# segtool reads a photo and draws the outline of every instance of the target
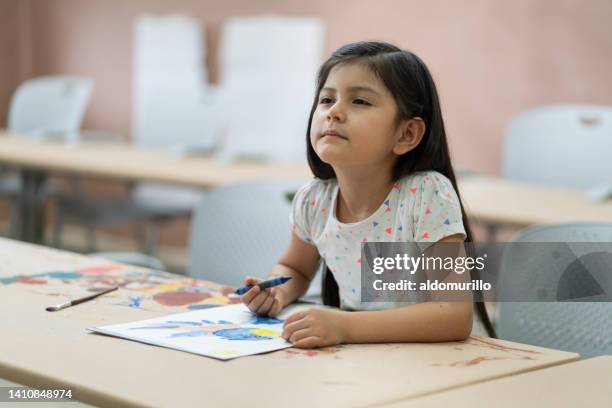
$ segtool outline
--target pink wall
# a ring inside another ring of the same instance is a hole
[[[327,25],[327,52],[346,42],[363,39],[381,39],[394,42],[419,54],[428,64],[438,84],[452,149],[457,165],[489,173],[498,172],[503,131],[509,120],[519,112],[541,104],[560,103],[579,103],[612,104],[612,3],[606,0],[573,1],[569,0],[520,0],[512,1],[473,0],[469,2],[443,1],[342,0],[282,1],[227,0],[222,2],[206,0],[163,1],[159,0],[110,1],[106,0],[2,0],[0,5],[0,114],[4,119],[10,94],[19,81],[31,75],[54,74],[78,74],[91,76],[96,82],[92,103],[86,119],[85,127],[112,130],[128,137],[130,132],[132,31],[134,18],[141,13],[190,13],[206,24],[209,45],[211,80],[216,78],[216,52],[220,25],[229,16],[262,13],[320,16]]]
[[[29,20],[29,1],[7,0],[0,0],[0,127],[4,127],[12,93],[16,85],[31,75],[31,61],[30,57],[31,43]]]

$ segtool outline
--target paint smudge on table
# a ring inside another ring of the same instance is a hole
[[[48,296],[57,296],[57,292],[72,292],[69,290],[65,291],[59,284],[95,292],[101,289],[116,286],[130,292],[123,302],[118,303],[115,301],[111,304],[150,310],[160,309],[159,305],[165,308],[179,308],[191,310],[197,310],[229,304],[236,304],[241,302],[240,297],[235,295],[233,288],[206,281],[129,265],[103,263],[99,265],[92,265],[67,271],[51,271],[27,275],[21,274],[0,278],[0,286],[16,284],[38,287],[36,293]],[[102,302],[108,301],[102,298]],[[80,292],[76,292],[72,296]]]
[[[174,291],[172,292],[165,292],[159,293],[153,296],[153,300],[162,305],[167,306],[183,306],[188,305],[199,302],[206,299],[212,296],[208,293],[197,293],[182,291]]]
[[[477,365],[485,361],[504,360],[508,358],[504,357],[493,357],[481,356],[469,360],[453,362],[445,366],[455,367],[467,367]],[[444,366],[443,364],[433,364],[436,366]]]
[[[16,279],[16,282],[20,283],[29,284],[36,284],[38,285],[47,284],[47,280],[43,279],[32,278],[28,277],[24,277]]]
[[[504,344],[500,341],[487,338],[483,338],[478,336],[470,336],[467,340],[462,343],[465,347],[453,347],[454,350],[463,351],[470,347],[484,348],[489,350],[500,351],[505,354],[498,356],[479,356],[469,359],[456,361],[451,363],[441,364],[433,364],[433,366],[437,366],[458,367],[462,368],[475,366],[488,361],[505,360],[534,360],[538,359],[533,355],[541,354],[541,352],[524,348],[513,347],[509,345]]]
[[[135,308],[139,308],[141,305],[142,300],[144,296],[131,296],[130,294],[129,298],[131,302],[128,306],[129,307]]]
[[[341,358],[337,354],[341,349],[342,351],[343,346],[332,346],[330,347],[324,347],[317,349],[308,350],[295,348],[291,348],[283,350],[285,354],[286,358],[291,358],[299,356],[309,357],[308,358],[324,356],[331,356],[335,359]]]
[[[539,351],[522,348],[513,347],[503,344],[499,341],[491,339],[478,336],[470,336],[464,344],[468,344],[483,347],[501,351],[511,353],[516,352],[532,354],[542,354]]]

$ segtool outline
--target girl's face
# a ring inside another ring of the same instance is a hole
[[[393,164],[397,156],[394,151],[403,127],[396,125],[397,106],[393,97],[378,77],[365,65],[358,63],[348,63],[335,66],[331,71],[318,97],[318,103],[311,122],[310,141],[315,151],[322,161],[334,166],[351,165],[361,165],[372,166]]]

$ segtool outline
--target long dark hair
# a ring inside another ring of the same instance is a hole
[[[312,118],[317,107],[319,94],[326,81],[331,70],[337,65],[355,62],[363,63],[378,76],[393,96],[398,108],[397,123],[416,117],[421,117],[427,127],[421,141],[416,148],[398,158],[393,171],[395,180],[419,171],[437,171],[449,179],[457,194],[462,212],[462,219],[466,234],[466,242],[473,242],[472,234],[457,186],[455,174],[453,170],[437,90],[431,75],[423,61],[413,53],[384,42],[357,42],[342,46],[332,54],[330,58],[324,62],[318,73],[314,101],[311,109],[306,137],[308,163],[315,177],[325,180],[337,177],[332,167],[321,160],[310,143],[310,134]],[[339,291],[333,275],[325,267],[323,281],[323,299],[325,304],[339,307]],[[495,333],[483,302],[475,302],[476,311],[490,336],[495,337]],[[472,278],[479,279],[477,270],[472,269]],[[476,293],[478,297],[482,298],[482,293]]]

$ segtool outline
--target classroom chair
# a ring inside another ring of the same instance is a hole
[[[101,196],[91,196],[84,193],[60,196],[56,203],[55,220],[53,226],[52,245],[58,248],[62,247],[62,235],[63,227],[67,224],[77,224],[86,228],[87,252],[95,252],[98,247],[95,232],[96,227],[134,223],[140,228],[139,240],[143,242],[142,251],[151,257],[156,251],[160,223],[182,217],[187,218],[191,216],[193,209],[201,198],[203,190],[170,185],[159,185],[155,183],[132,183],[127,185],[127,195]]]
[[[189,256],[188,275],[195,278],[208,280],[235,287],[243,286],[243,280],[246,275],[265,278],[288,246],[291,233],[289,218],[291,203],[288,197],[305,183],[305,179],[295,181],[274,181],[243,183],[216,188],[205,193],[192,218],[189,246]],[[136,253],[96,253],[92,255],[115,261],[158,269],[163,266],[159,260]],[[321,273],[317,273],[305,297],[306,300],[319,301],[321,290]]]
[[[503,177],[513,180],[578,189],[587,189],[607,187],[612,188],[612,162],[609,157],[612,147],[612,107],[591,105],[554,105],[541,107],[521,114],[511,121],[506,134],[503,146],[502,171]]]
[[[31,79],[24,82],[17,88],[11,100],[8,116],[8,132],[17,137],[24,137],[41,140],[50,138],[73,142],[79,137],[79,132],[90,98],[93,86],[93,80],[84,77],[62,76],[45,76]],[[9,199],[11,219],[10,236],[16,236],[20,216],[17,203],[21,188],[21,180],[18,175],[4,170],[0,178],[0,198]],[[46,188],[41,198],[43,200],[50,195],[57,195],[63,190],[59,184],[48,183]]]
[[[287,193],[296,191],[306,181],[273,181],[244,183],[218,188],[208,192],[196,210],[192,222],[190,244],[190,261],[188,274],[197,278],[209,280],[236,287],[242,286],[244,277],[248,275],[264,278],[287,248],[291,234],[289,219],[292,204],[287,198]],[[320,293],[320,275],[318,273],[307,294],[308,298],[316,298]]]
[[[321,19],[309,17],[262,15],[260,16],[234,17],[227,20],[221,30],[219,49],[220,104],[224,106],[223,117],[225,132],[218,154],[221,159],[228,160],[244,157],[276,161],[305,161],[304,137],[309,112],[314,98],[315,74],[323,59],[325,27]]]
[[[180,159],[193,154],[200,154],[211,150],[220,130],[217,107],[214,103],[214,89],[207,81],[205,35],[205,27],[193,17],[175,14],[165,16],[143,15],[136,18],[134,27],[133,110],[133,143],[139,147],[163,151]],[[84,195],[61,200],[58,204],[58,215],[53,234],[53,245],[61,247],[61,231],[65,223],[77,224],[86,227],[88,251],[96,251],[95,227],[133,223],[139,230],[143,244],[142,251],[149,255],[155,254],[161,224],[168,221],[190,217],[194,208],[202,197],[203,189],[159,183],[137,181],[125,184],[126,192],[123,196],[96,197]]]
[[[502,256],[498,289],[498,299],[511,299],[538,290],[554,299],[578,299],[588,293],[598,293],[602,291],[609,297],[612,293],[612,255],[603,253],[612,246],[612,224],[580,223],[545,225],[530,227],[522,231],[513,242],[522,243],[533,243],[526,252],[523,248],[520,265],[516,263],[517,258],[506,253]],[[513,341],[580,353],[583,358],[612,353],[612,304],[608,302],[498,302],[498,333],[500,338]],[[562,256],[549,253],[536,243],[589,242],[595,247],[602,242],[601,250],[580,255],[577,262],[556,265],[561,274],[543,273],[542,265],[548,265],[552,262],[562,262]],[[581,265],[584,269],[577,272],[576,265]],[[507,251],[513,251],[511,246]]]
[[[134,144],[144,148],[161,150],[171,154],[179,159],[194,155],[211,153],[221,134],[221,127],[216,96],[217,87],[208,82],[206,61],[208,57],[206,27],[202,22],[191,16],[181,14],[159,15],[145,15],[136,18],[134,33],[134,62],[133,79],[135,84],[133,105],[134,133]],[[203,190],[198,188],[150,182],[136,182],[129,185],[129,200],[135,211],[135,219],[145,219],[147,231],[144,251],[151,256],[155,252],[160,223],[179,218],[189,218],[202,197]]]
[[[612,162],[608,157],[612,147],[612,107],[592,105],[552,105],[537,108],[520,114],[512,120],[506,131],[502,149],[502,158],[501,175],[507,179],[521,182],[534,183],[550,186],[586,190],[585,193],[600,197],[612,194]],[[494,242],[499,225],[487,223],[487,242]]]

